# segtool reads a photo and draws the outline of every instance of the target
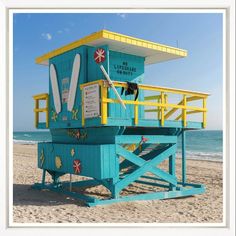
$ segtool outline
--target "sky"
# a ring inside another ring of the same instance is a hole
[[[222,14],[218,13],[117,13],[14,13],[13,18],[13,111],[13,127],[14,131],[34,131],[34,102],[32,96],[36,94],[48,92],[48,67],[35,64],[35,58],[60,47],[77,40],[94,32],[104,29],[163,44],[188,50],[188,55],[186,58],[145,66],[145,84],[177,88],[210,93],[207,103],[208,112],[207,117],[207,129],[213,130],[218,129],[222,129],[222,124],[223,104],[222,100],[223,70],[223,44]]]

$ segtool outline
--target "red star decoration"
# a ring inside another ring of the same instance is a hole
[[[73,165],[74,172],[77,174],[81,172],[81,164],[80,160],[74,160]]]
[[[95,51],[94,56],[94,58],[95,62],[99,64],[100,63],[104,62],[105,60],[105,50],[101,48],[99,48]]]

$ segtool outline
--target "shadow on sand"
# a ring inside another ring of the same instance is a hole
[[[75,204],[79,206],[87,207],[83,201],[69,197],[66,195],[47,190],[40,190],[32,189],[32,185],[22,184],[14,184],[13,187],[13,205],[16,206],[30,205],[35,206],[47,206],[60,205],[71,204]],[[82,190],[81,193],[85,193],[85,190]]]

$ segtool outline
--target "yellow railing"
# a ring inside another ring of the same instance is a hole
[[[49,95],[45,93],[44,94],[40,94],[33,96],[33,97],[35,101],[35,107],[34,111],[35,115],[35,125],[36,129],[38,127],[39,119],[39,113],[41,112],[45,112],[46,114],[46,128],[48,128],[49,124],[49,113],[48,109],[49,105]],[[45,100],[46,102],[46,107],[42,108],[39,108],[39,104],[40,100]]]
[[[152,101],[150,100],[154,101],[153,100],[157,102],[158,103],[162,103],[162,94],[160,95],[148,96],[144,97],[144,100],[147,101]],[[145,112],[157,112],[157,119],[159,119],[160,121],[161,117],[161,107],[158,107],[154,109],[146,109]],[[168,95],[166,94],[164,94],[164,104],[167,104],[168,102],[167,103]],[[165,106],[164,111],[167,111],[167,107],[166,108]]]
[[[156,107],[153,109],[144,110],[147,112],[157,112],[157,119],[161,120],[161,125],[164,126],[164,122],[171,116],[181,109],[181,115],[174,119],[177,120],[182,119],[183,124],[185,128],[187,125],[187,114],[202,113],[202,118],[203,128],[205,128],[207,123],[206,118],[207,109],[206,106],[206,100],[209,94],[184,90],[162,87],[146,85],[139,85],[139,90],[159,92],[159,94],[154,96],[149,96],[145,97],[144,101],[123,100],[124,103],[134,105],[134,121],[136,126],[138,123],[138,106],[147,106]],[[86,86],[94,84],[99,84],[101,91],[101,124],[107,124],[107,116],[108,118],[107,105],[109,103],[120,103],[117,99],[108,98],[108,94],[107,90],[109,86],[108,82],[103,80],[99,80],[80,85],[81,90]],[[168,103],[168,95],[172,94],[177,95],[181,95],[183,98],[178,104]],[[188,105],[188,102],[195,101],[198,100],[202,100],[202,106],[192,106]],[[127,84],[124,82],[114,81],[114,86],[127,88]],[[82,125],[86,124],[85,123],[85,119],[82,111]]]

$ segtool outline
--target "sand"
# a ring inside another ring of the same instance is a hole
[[[14,144],[14,162],[13,213],[13,219],[14,223],[221,223],[223,216],[222,167],[222,162],[191,160],[187,160],[187,182],[206,184],[206,192],[201,195],[192,196],[184,198],[161,200],[126,202],[93,207],[86,207],[82,201],[72,199],[64,195],[48,191],[42,191],[31,189],[31,185],[36,182],[40,182],[43,171],[37,168],[37,145],[32,145]],[[90,189],[90,193],[99,193],[106,196],[108,192],[102,187],[95,187]],[[128,191],[138,192],[145,191],[137,186],[131,186]],[[177,176],[180,175],[181,162],[177,158]],[[45,181],[50,181],[49,175]],[[68,174],[64,179],[69,180]]]

